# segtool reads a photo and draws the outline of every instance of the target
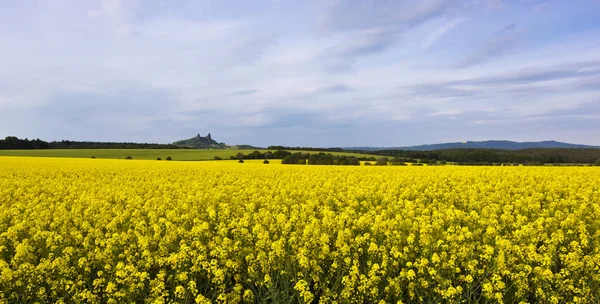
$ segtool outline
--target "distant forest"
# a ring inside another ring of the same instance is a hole
[[[190,149],[187,147],[183,147],[170,144],[140,143],[114,142],[100,142],[78,141],[71,141],[67,140],[48,142],[38,139],[20,139],[13,136],[8,136],[4,140],[0,139],[0,150],[20,150],[43,149]]]
[[[517,163],[521,164],[534,163],[563,163],[586,164],[594,163],[600,160],[600,149],[590,148],[548,148],[513,150],[486,149],[450,149],[427,151],[391,150],[365,151],[360,150],[352,151],[345,150],[349,152],[394,157],[417,159],[424,161],[431,160],[435,160],[461,163],[480,164],[509,163]]]

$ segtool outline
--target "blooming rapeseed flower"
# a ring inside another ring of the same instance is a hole
[[[41,302],[120,303],[142,302],[227,303],[273,302],[380,303],[488,301],[497,302],[600,303],[600,172],[599,168],[537,167],[346,167],[238,165],[226,162],[172,162],[0,157],[0,303]]]

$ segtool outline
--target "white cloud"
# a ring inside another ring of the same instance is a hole
[[[427,49],[433,45],[439,40],[447,33],[456,27],[461,23],[464,22],[464,19],[456,19],[446,22],[438,27],[427,36],[424,40],[422,44],[422,48]]]
[[[189,11],[189,6],[153,7],[157,3],[136,1],[70,2],[43,2],[40,7],[28,6],[13,8],[9,3],[0,6],[0,57],[0,130],[22,136],[53,139],[94,135],[90,140],[118,138],[126,140],[171,141],[196,128],[193,133],[223,130],[221,141],[253,143],[241,138],[255,129],[291,128],[300,142],[291,142],[294,137],[273,131],[274,141],[291,140],[285,144],[311,144],[305,134],[318,131],[325,135],[313,144],[330,142],[335,146],[354,140],[351,135],[335,138],[326,131],[344,127],[351,134],[360,126],[368,130],[391,130],[397,125],[431,128],[441,121],[452,122],[447,128],[461,132],[460,127],[473,121],[497,121],[499,133],[504,118],[530,116],[576,107],[600,99],[600,91],[589,89],[598,81],[597,66],[585,63],[599,60],[600,36],[595,30],[574,30],[557,41],[547,38],[554,34],[521,21],[508,1],[499,11],[488,10],[486,2],[471,7],[460,1],[382,1],[380,6],[339,1],[315,4],[319,14],[312,14],[309,6],[290,12],[284,2],[267,13],[248,8],[244,1],[231,10],[217,11],[214,5],[201,5],[202,11]],[[531,81],[524,77],[534,72],[553,74],[558,68],[565,73],[580,73],[569,78],[560,77]],[[101,127],[116,116],[128,120],[117,128]],[[38,115],[39,119],[28,125],[17,124],[13,120]],[[90,122],[72,119],[78,114],[95,116]],[[267,132],[260,141],[254,144],[270,144]],[[404,143],[367,142],[363,144],[400,145]],[[97,113],[90,110],[90,105],[103,109]],[[567,19],[569,11],[557,11]],[[426,135],[415,131],[415,139]],[[162,127],[161,132],[148,132]]]

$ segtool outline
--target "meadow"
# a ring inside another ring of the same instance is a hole
[[[251,161],[241,164],[231,161],[178,162],[136,161],[79,158],[0,157],[0,303],[412,303],[600,303],[600,167],[472,167],[464,166],[396,167],[288,166]]]
[[[221,157],[223,159],[228,159],[238,153],[249,154],[255,150],[231,149],[46,149],[42,150],[0,150],[0,156],[19,156],[42,157],[88,158],[92,157],[103,159],[124,159],[129,155],[135,160],[155,160],[158,158],[165,159],[170,156],[174,161],[186,161],[213,160],[215,156]],[[336,155],[340,155],[362,157],[370,157],[371,155],[343,152],[326,152]],[[293,153],[296,152],[319,153],[313,151],[289,151]],[[268,150],[259,150],[263,153]]]

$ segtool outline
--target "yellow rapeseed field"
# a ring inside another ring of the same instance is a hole
[[[264,165],[258,162],[178,162],[0,157],[0,303],[159,303],[166,302],[197,303],[311,302],[330,303],[488,302],[521,303],[600,303],[600,168],[534,167],[357,167]]]

